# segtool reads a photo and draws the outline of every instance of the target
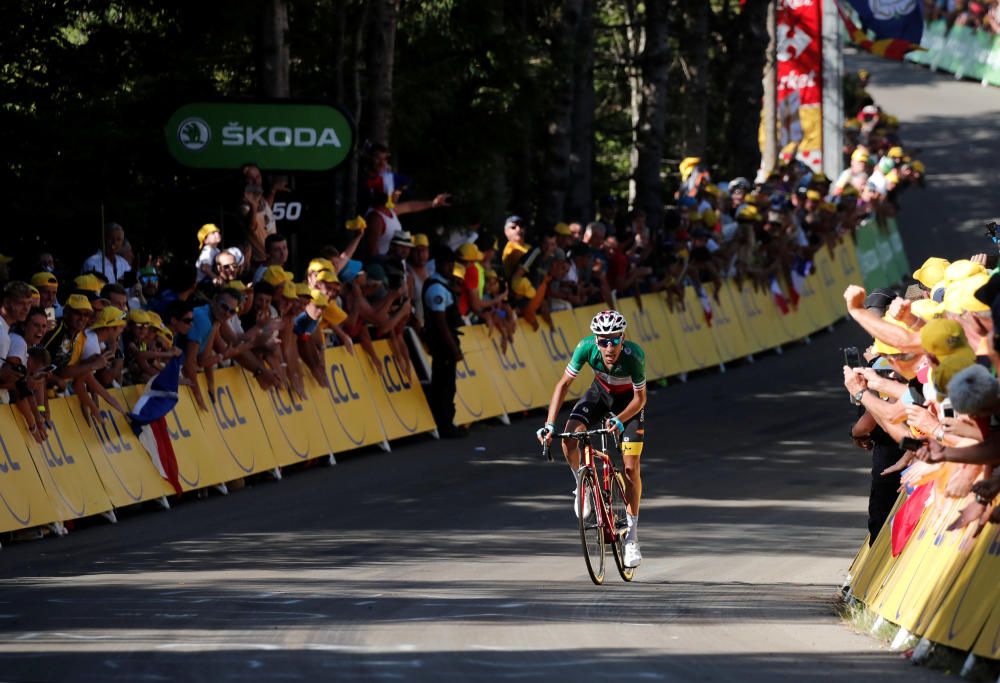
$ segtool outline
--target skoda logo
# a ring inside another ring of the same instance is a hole
[[[211,130],[207,123],[202,119],[198,117],[190,117],[185,119],[178,125],[177,134],[180,144],[185,148],[192,151],[199,151],[207,146],[211,138]]]

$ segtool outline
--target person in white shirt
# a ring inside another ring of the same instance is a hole
[[[5,286],[0,304],[0,359],[4,360],[0,373],[0,403],[9,403],[9,389],[13,389],[16,382],[24,375],[10,365],[7,361],[11,347],[11,326],[24,321],[31,307],[32,293],[28,284],[20,281],[12,281]]]
[[[220,252],[219,246],[222,240],[221,232],[215,224],[205,224],[199,230],[197,235],[199,242],[200,253],[196,263],[199,283],[214,276],[214,267],[216,258]]]
[[[119,283],[127,273],[131,271],[131,265],[119,254],[125,241],[124,229],[116,223],[109,223],[105,229],[105,243],[103,248],[85,260],[81,270],[81,274],[92,273],[101,273],[108,283]]]

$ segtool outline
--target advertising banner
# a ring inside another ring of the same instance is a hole
[[[779,0],[777,10],[777,105],[780,135],[779,147],[783,148],[792,143],[797,143],[797,157],[815,170],[822,169],[822,85],[823,81],[822,14],[821,0]]]
[[[0,531],[11,531],[51,523],[61,518],[50,501],[27,448],[12,407],[8,405],[0,405]]]
[[[349,120],[340,110],[328,105],[285,103],[205,103],[185,104],[171,116],[165,128],[166,142],[171,155],[183,165],[199,168],[236,169],[251,159],[264,170],[325,171],[334,168],[347,158],[353,143],[353,132]]]
[[[325,349],[325,365],[327,369],[329,388],[325,390],[325,401],[315,398],[321,421],[334,452],[342,452],[370,445],[382,443],[386,438],[376,412],[373,400],[374,390],[368,384],[363,366],[370,366],[370,360],[358,345],[352,353],[342,346]]]
[[[453,422],[458,425],[463,425],[505,414],[503,403],[485,360],[481,337],[478,333],[483,326],[467,326],[461,329],[460,343],[464,359],[458,365],[456,371],[456,414]]]

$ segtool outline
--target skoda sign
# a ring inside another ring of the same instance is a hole
[[[285,103],[196,103],[183,106],[174,113],[167,124],[165,132],[169,151],[177,161],[187,166],[199,168],[236,168],[252,160],[265,169],[300,171],[324,171],[334,168],[346,159],[353,143],[353,132],[350,122],[340,110],[328,105]]]

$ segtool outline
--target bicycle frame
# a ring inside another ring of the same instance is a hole
[[[593,472],[595,479],[599,484],[601,493],[596,502],[596,511],[598,526],[604,530],[605,542],[612,543],[615,539],[614,521],[609,513],[611,490],[611,479],[616,470],[611,457],[608,453],[608,435],[612,436],[612,441],[617,442],[615,432],[605,429],[578,432],[568,432],[554,435],[560,438],[572,438],[581,442],[581,469],[586,468]],[[596,450],[591,442],[592,436],[601,436],[601,450]],[[601,460],[601,473],[597,472],[596,460]]]

